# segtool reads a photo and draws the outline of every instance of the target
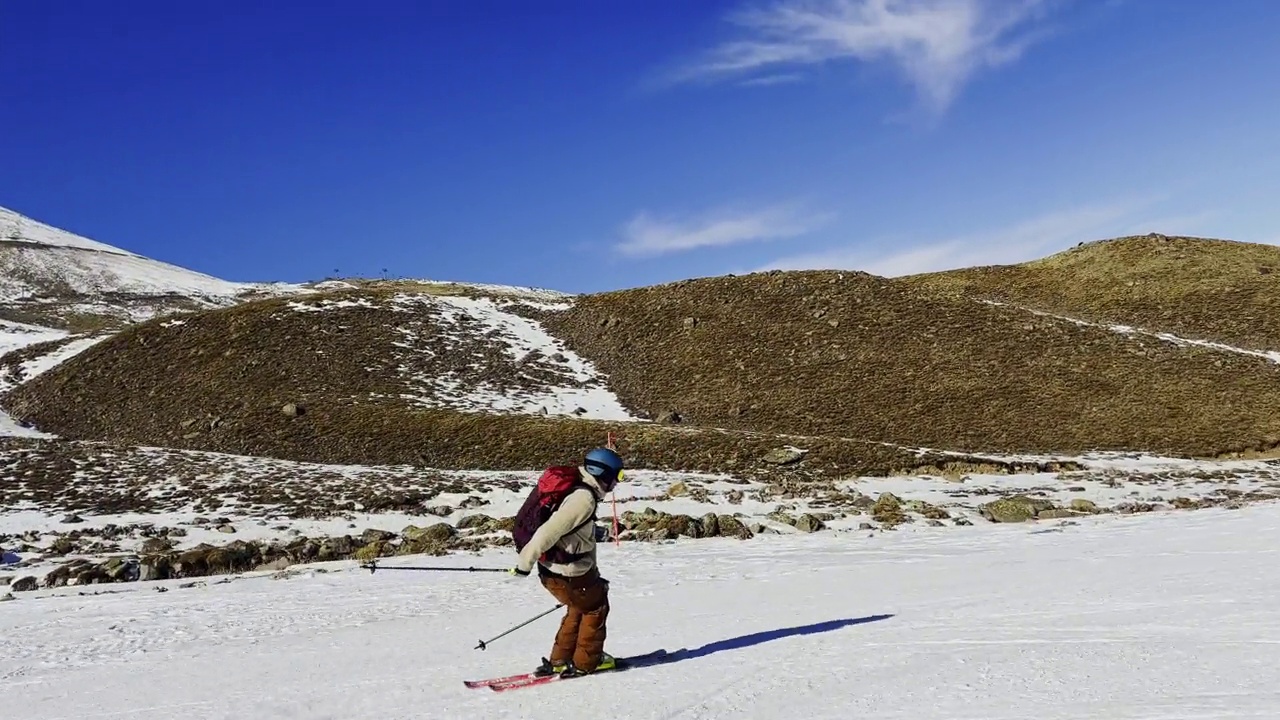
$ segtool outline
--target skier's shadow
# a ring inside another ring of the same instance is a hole
[[[883,621],[895,617],[891,613],[857,618],[851,618],[829,621],[807,625],[759,632],[714,642],[692,649],[685,648],[671,652],[661,659],[660,664],[666,664],[699,658],[721,652],[742,649],[785,638],[830,632],[851,626]]]

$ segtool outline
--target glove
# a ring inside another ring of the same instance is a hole
[[[512,568],[508,571],[510,575],[521,577],[527,577],[531,574],[530,571],[526,571],[519,569],[518,567]]]

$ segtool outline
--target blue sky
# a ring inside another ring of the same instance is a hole
[[[333,275],[390,275],[542,286],[585,292],[773,268],[839,267],[893,275],[977,264],[1023,261],[1094,239],[1153,231],[1280,243],[1280,4],[1269,0],[716,0],[495,0],[269,3],[57,0],[0,5],[0,206],[132,251],[233,280],[308,280]]]

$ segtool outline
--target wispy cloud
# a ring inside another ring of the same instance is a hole
[[[673,82],[714,81],[760,72],[847,60],[892,63],[916,89],[929,109],[943,111],[976,73],[1012,62],[1048,33],[1042,22],[1052,9],[1065,0],[773,0],[771,4],[746,8],[727,18],[741,30],[740,36],[711,49],[700,59],[675,71],[668,79]]]
[[[622,254],[634,257],[650,257],[712,247],[726,247],[746,243],[768,241],[800,236],[811,232],[830,220],[829,214],[808,212],[793,203],[752,210],[723,209],[692,217],[679,218],[669,217],[660,218],[646,212],[639,213],[623,227],[623,241],[617,245],[617,250]]]
[[[750,78],[738,83],[742,86],[751,87],[761,87],[795,83],[804,81],[804,76],[799,73],[782,73]]]
[[[1025,262],[1065,249],[1080,242],[1125,235],[1159,232],[1172,234],[1192,232],[1212,215],[1205,213],[1150,218],[1145,212],[1152,200],[1133,201],[1091,205],[1046,214],[987,232],[969,234],[921,244],[901,251],[884,252],[876,248],[858,247],[841,248],[780,259],[758,270],[838,269],[859,270],[882,276],[891,277],[959,268]]]

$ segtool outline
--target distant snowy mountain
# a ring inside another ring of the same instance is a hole
[[[0,318],[58,327],[73,327],[89,319],[129,322],[142,320],[171,310],[230,305],[247,295],[297,292],[302,287],[279,283],[243,283],[231,282],[148,258],[58,229],[0,206]]]

